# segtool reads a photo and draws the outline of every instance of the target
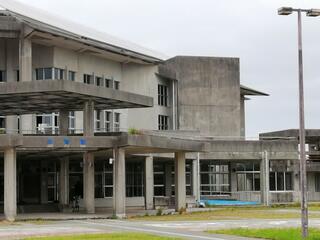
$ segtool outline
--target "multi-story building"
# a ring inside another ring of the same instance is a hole
[[[153,209],[158,206],[174,206],[177,210],[196,203],[201,198],[223,198],[255,201],[264,203],[284,201],[297,201],[299,197],[297,141],[289,136],[272,135],[271,139],[261,134],[261,140],[249,141],[245,140],[245,101],[249,95],[268,95],[240,84],[239,58],[229,58],[180,56],[168,59],[157,53],[136,45],[50,15],[14,1],[0,0],[0,51],[0,131],[0,149],[3,153],[0,163],[0,199],[4,204],[4,211],[7,219],[14,219],[17,212],[68,210],[73,199],[80,196],[80,207],[90,213],[112,209],[117,216],[124,216],[126,207]],[[316,190],[312,196],[315,201],[319,187],[317,174],[312,174]],[[312,138],[313,145],[319,141]]]

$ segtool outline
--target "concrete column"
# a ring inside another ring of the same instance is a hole
[[[94,102],[90,100],[86,102],[85,102],[84,106],[83,115],[83,132],[84,136],[94,136]]]
[[[7,39],[6,42],[6,57],[5,55],[6,61],[6,74],[7,82],[15,82],[16,80],[16,70],[14,58],[14,53],[15,53],[14,49],[18,46],[16,41]],[[6,133],[17,133],[18,131],[18,121],[17,116],[7,116],[6,119]]]
[[[185,167],[186,169],[185,153],[183,152],[179,152],[175,153],[175,207],[176,211],[186,208],[186,182]]]
[[[27,82],[32,81],[32,44],[31,39],[24,37],[27,35],[27,31],[26,26],[22,27],[19,43],[19,77],[21,82]],[[22,133],[32,133],[33,127],[32,115],[31,114],[27,114],[25,115],[21,115],[20,120],[20,128]]]
[[[164,168],[165,172],[165,196],[170,197],[172,196],[172,167],[171,163],[167,162],[169,163],[165,163],[165,170]]]
[[[261,203],[266,206],[269,206],[270,202],[269,191],[269,163],[268,152],[266,151],[265,150],[262,154],[262,158],[260,162],[260,183],[261,199]]]
[[[17,204],[16,200],[17,192],[16,194],[17,189],[16,178],[16,150],[13,148],[9,148],[4,151],[4,210],[5,218],[10,221],[14,221],[17,214]]]
[[[193,196],[195,197],[196,201],[196,202],[200,201],[200,191],[199,174],[198,176],[199,170],[198,159],[194,159],[192,162],[192,186]]]
[[[94,154],[91,152],[85,152],[83,156],[83,187],[84,187],[83,191],[84,203],[85,209],[87,213],[91,214],[95,213],[95,200],[94,191],[95,187],[94,178]]]
[[[59,135],[63,135],[64,136],[68,135],[69,131],[69,111],[64,110],[60,110],[59,115]]]
[[[145,206],[147,210],[155,209],[154,208],[154,181],[153,162],[153,157],[151,156],[149,156],[145,158]]]
[[[68,206],[69,202],[69,158],[67,157],[60,159],[60,165],[59,184],[59,202],[61,206],[62,209],[67,206]]]
[[[116,217],[123,218],[127,215],[125,213],[126,191],[125,170],[125,150],[121,148],[115,148],[114,151],[114,162],[113,181],[114,185],[113,192],[113,212]]]

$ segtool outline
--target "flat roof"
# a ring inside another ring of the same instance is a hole
[[[240,85],[240,90],[242,95],[249,95],[264,96],[269,96],[269,94],[256,90],[252,88],[246,87],[248,86]]]
[[[260,139],[264,139],[268,140],[273,139],[299,139],[299,129],[286,129],[284,130],[274,131],[272,132],[260,133],[259,136]],[[306,129],[305,131],[306,143],[312,143],[315,141],[319,141],[320,139],[320,129]]]
[[[0,115],[18,115],[22,114],[55,112],[63,109],[71,111],[82,111],[85,102],[91,100],[95,103],[95,109],[105,110],[103,109],[117,109],[136,108],[153,107],[153,98],[151,97],[141,95],[98,86],[65,80],[44,80],[42,81],[21,82],[1,83],[0,94]]]
[[[66,37],[97,47],[102,47],[113,52],[115,51],[122,55],[127,55],[132,57],[141,59],[148,62],[161,62],[167,58],[167,57],[160,53],[143,47],[128,41],[126,41],[103,32],[98,31],[92,28],[81,25],[48,12],[14,0],[0,0],[0,7],[8,11],[9,14],[37,30],[49,32]]]

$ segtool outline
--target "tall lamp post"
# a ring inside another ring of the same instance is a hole
[[[301,197],[301,219],[302,235],[303,239],[307,238],[308,234],[308,215],[307,192],[307,186],[306,165],[305,142],[305,132],[304,109],[304,98],[303,75],[303,66],[302,43],[302,35],[301,14],[302,12],[306,13],[306,16],[313,17],[320,16],[320,9],[297,9],[289,7],[283,7],[278,9],[278,15],[289,15],[294,12],[298,12],[298,47],[299,69],[299,126],[300,124],[299,130],[300,152],[300,175]]]

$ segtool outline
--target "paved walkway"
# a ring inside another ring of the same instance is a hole
[[[151,234],[175,237],[183,239],[224,240],[243,240],[249,238],[244,238],[231,236],[208,234],[204,231],[214,229],[221,229],[243,227],[259,228],[272,227],[297,227],[300,223],[300,219],[280,220],[235,220],[213,221],[171,221],[169,222],[145,221],[113,220],[103,219],[84,219],[80,220],[71,220],[40,222],[38,223],[32,222],[18,222],[10,225],[0,224],[0,239],[22,239],[25,237],[51,235],[61,235],[91,233],[131,232],[141,232]],[[320,228],[320,219],[310,219],[310,226],[313,227]]]

